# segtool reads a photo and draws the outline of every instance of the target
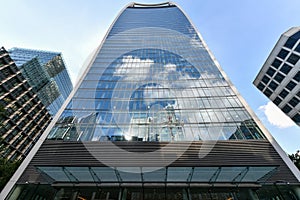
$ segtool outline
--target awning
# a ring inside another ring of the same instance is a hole
[[[232,184],[245,183],[260,183],[264,182],[274,174],[279,166],[231,166],[209,167],[164,167],[160,169],[155,168],[147,167],[117,167],[113,168],[107,167],[83,167],[41,166],[37,166],[38,170],[52,179],[54,183],[207,183],[211,184],[218,183],[228,183]]]

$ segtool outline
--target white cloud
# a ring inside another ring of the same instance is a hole
[[[267,118],[268,121],[273,125],[278,127],[279,128],[286,128],[290,127],[295,126],[295,123],[287,116],[275,105],[274,106],[273,102],[268,102],[267,104],[259,107],[259,110],[262,110]]]

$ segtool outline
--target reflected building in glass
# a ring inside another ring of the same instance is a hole
[[[122,10],[110,28],[72,94],[53,122],[44,133],[40,142],[9,183],[1,194],[9,199],[30,197],[44,198],[47,190],[47,199],[79,198],[88,199],[242,199],[295,198],[299,197],[299,172],[281,148],[255,116],[220,67],[200,35],[180,8],[173,3],[168,3],[148,5],[133,3]]]
[[[73,88],[71,81],[63,60],[61,53],[28,49],[20,48],[13,48],[8,51],[12,59],[13,59],[25,78],[27,79],[30,85],[46,107],[51,115],[55,115],[69,95]]]

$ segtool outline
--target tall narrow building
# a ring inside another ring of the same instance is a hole
[[[175,3],[166,3],[149,5],[133,3],[123,9],[110,28],[76,87],[58,114],[44,133],[39,142],[1,193],[1,197],[8,199],[123,199],[143,199],[147,200],[166,199],[199,200],[204,199],[299,199],[299,185],[300,175],[298,170],[273,138],[257,119],[220,67],[200,35],[180,8]]]
[[[282,34],[260,71],[253,82],[256,87],[288,116],[300,127],[300,61],[299,63],[300,55],[300,27],[294,27]]]
[[[13,48],[8,51],[10,55],[30,85],[46,107],[51,115],[55,115],[69,95],[73,88],[70,78],[65,66],[61,53],[28,49],[20,48]]]

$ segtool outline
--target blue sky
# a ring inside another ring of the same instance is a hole
[[[293,153],[300,148],[300,128],[290,121],[261,93],[256,89],[252,83],[255,77],[282,33],[291,27],[300,25],[300,0],[228,0],[224,1],[220,0],[177,0],[176,3],[184,10],[203,37],[212,52],[230,79],[253,110],[282,147],[288,153]],[[82,72],[82,66],[89,54],[99,45],[110,25],[119,12],[130,1],[120,0],[107,1],[99,0],[47,0],[43,1],[35,0],[11,0],[1,2],[1,8],[0,16],[2,23],[0,30],[0,44],[7,49],[14,47],[20,47],[54,51],[62,52],[65,61],[73,82],[77,79],[78,73]],[[161,1],[146,1],[142,3],[157,3]]]

